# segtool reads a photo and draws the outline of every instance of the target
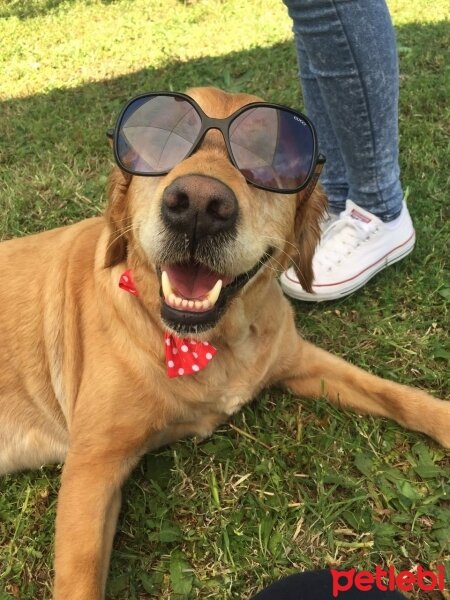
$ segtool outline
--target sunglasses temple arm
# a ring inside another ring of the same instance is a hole
[[[319,154],[317,161],[316,166],[310,181],[307,186],[303,191],[302,189],[301,198],[301,202],[306,202],[309,198],[313,192],[316,186],[317,182],[319,178],[326,160],[325,156]]]

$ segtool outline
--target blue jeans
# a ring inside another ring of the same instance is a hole
[[[398,150],[398,101],[399,79],[395,34],[385,0],[283,0],[292,19],[306,111],[316,127],[321,151],[328,158],[321,181],[328,195],[331,212],[337,213],[345,208],[345,200],[349,198],[386,222],[395,219],[401,213],[403,193],[399,177]]]

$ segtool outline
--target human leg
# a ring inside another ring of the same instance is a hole
[[[325,155],[327,160],[321,175],[321,182],[326,190],[331,214],[336,215],[345,209],[345,203],[349,195],[349,189],[347,171],[341,151],[339,142],[335,134],[332,122],[327,111],[316,76],[311,70],[308,56],[301,37],[296,35],[296,46],[300,69],[303,97],[307,113],[314,124],[318,135],[320,151]]]
[[[294,31],[299,58],[306,108],[317,128],[320,145],[328,160],[327,170],[323,182],[329,195],[333,212],[339,212],[345,208],[345,199],[342,193],[342,162],[345,166],[348,188],[348,196],[360,206],[385,221],[393,220],[401,213],[403,194],[399,178],[398,153],[398,66],[395,37],[389,13],[384,0],[284,0],[294,24]]]
[[[313,301],[338,299],[357,290],[379,271],[407,255],[414,248],[415,232],[405,203],[399,177],[398,153],[398,65],[394,32],[385,0],[284,0],[293,21],[306,109],[317,129],[320,149],[328,157],[322,181],[329,198],[331,213],[340,214],[339,218],[326,224],[325,233],[314,257],[314,294],[304,292],[292,267],[281,276],[281,284],[287,294],[298,299]]]

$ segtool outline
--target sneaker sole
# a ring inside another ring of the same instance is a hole
[[[297,283],[289,279],[284,272],[280,278],[280,282],[283,290],[288,296],[299,300],[311,302],[320,302],[340,299],[353,293],[365,285],[369,280],[386,267],[395,263],[401,260],[413,251],[415,243],[415,231],[409,239],[362,272],[344,284],[334,284],[334,290],[312,293],[305,292]]]

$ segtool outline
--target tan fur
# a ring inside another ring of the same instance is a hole
[[[375,377],[303,341],[295,330],[292,308],[280,289],[274,274],[288,265],[288,254],[296,261],[306,287],[312,284],[311,260],[319,235],[319,221],[326,205],[320,189],[305,204],[301,196],[272,194],[249,186],[229,161],[220,132],[209,131],[199,151],[161,178],[128,177],[115,168],[110,180],[110,201],[105,218],[90,219],[71,226],[0,244],[0,473],[38,466],[46,462],[65,461],[57,513],[55,579],[55,600],[97,600],[103,598],[110,551],[119,507],[122,484],[143,453],[188,435],[208,436],[236,410],[269,384],[279,383],[303,396],[318,397],[324,392],[331,401],[358,411],[389,417],[411,429],[424,432],[448,448],[450,444],[450,403],[433,398],[424,392]],[[160,223],[161,192],[176,177],[194,173],[215,176],[231,188],[238,200],[241,217],[236,242],[224,250],[227,267],[237,274],[252,266],[270,244],[278,249],[273,257],[239,293],[215,328],[202,335],[217,347],[217,355],[207,368],[194,376],[170,380],[166,375],[162,340],[164,328],[160,319],[160,284],[154,267],[166,239]],[[222,118],[255,98],[244,95],[228,95],[215,89],[198,89],[191,92],[209,115]],[[125,268],[132,268],[140,295],[138,299],[118,288],[118,279]]]

